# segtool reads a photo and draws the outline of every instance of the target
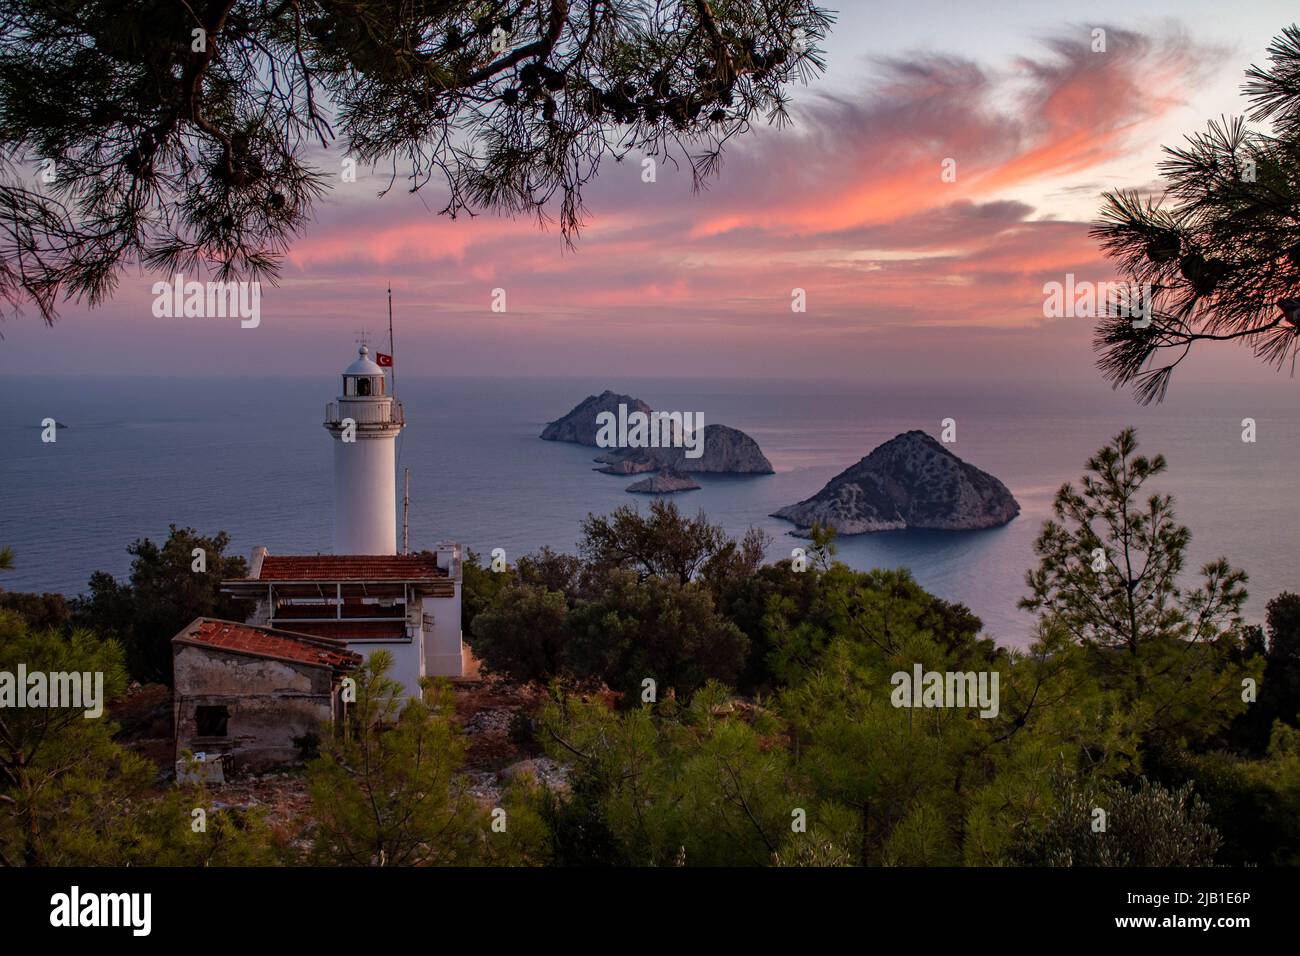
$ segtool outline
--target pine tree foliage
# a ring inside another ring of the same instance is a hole
[[[1112,781],[1090,784],[1071,780],[1057,783],[1057,803],[1043,829],[1027,836],[1016,848],[1016,859],[1024,865],[1068,866],[1183,867],[1212,865],[1223,839],[1209,822],[1209,807],[1186,786],[1172,791],[1142,778],[1132,790]]]
[[[393,663],[389,651],[372,652],[357,678],[357,693],[339,733],[326,737],[320,756],[307,767],[307,787],[313,806],[312,861],[321,864],[356,866],[428,866],[534,862],[537,858],[539,820],[520,795],[525,784],[509,792],[502,808],[504,827],[493,828],[490,812],[476,801],[463,770],[466,741],[454,719],[454,696],[446,683],[425,682],[418,696],[406,696],[403,686],[387,675]]]
[[[1109,192],[1092,232],[1127,281],[1151,290],[1151,314],[1138,320],[1122,314],[1101,318],[1094,339],[1100,370],[1115,387],[1130,385],[1142,404],[1164,400],[1174,371],[1199,342],[1236,342],[1248,346],[1261,361],[1293,370],[1300,342],[1300,169],[1300,27],[1292,25],[1272,42],[1267,67],[1251,66],[1244,89],[1250,103],[1248,117],[1222,117],[1176,147],[1167,147],[1160,165],[1164,189],[1154,197],[1133,189]]]
[[[833,18],[804,0],[201,0],[16,0],[0,10],[0,297],[33,304],[49,322],[64,298],[103,302],[128,266],[193,273],[210,268],[218,279],[274,277],[282,255],[346,160],[378,171],[386,188],[438,189],[436,202],[448,216],[484,209],[554,221],[571,242],[583,222],[582,190],[606,159],[634,153],[690,167],[697,185],[719,169],[724,143],[760,122],[785,122],[789,84],[813,78],[825,66],[818,47]]]
[[[1191,531],[1177,522],[1172,496],[1144,491],[1147,483],[1167,469],[1165,457],[1140,455],[1135,431],[1127,428],[1090,458],[1079,486],[1065,484],[1054,501],[1054,518],[1045,522],[1034,547],[1041,563],[1025,576],[1031,593],[1019,603],[1068,635],[1089,653],[1093,667],[1109,687],[1119,690],[1146,731],[1171,741],[1208,732],[1222,726],[1240,708],[1241,679],[1249,672],[1244,668],[1242,607],[1246,599],[1247,574],[1221,558],[1203,564],[1198,586],[1182,586]]]
[[[116,728],[106,704],[122,695],[127,681],[120,646],[79,628],[66,633],[31,630],[17,615],[0,610],[0,672],[14,676],[22,665],[28,673],[102,675],[104,712],[88,718],[83,709],[68,707],[0,707],[0,866],[249,865],[266,864],[280,860],[280,848],[258,812],[218,808],[211,795],[195,788],[174,788],[159,797],[153,792],[158,767],[114,739]],[[195,826],[195,809],[204,811],[203,826]]]

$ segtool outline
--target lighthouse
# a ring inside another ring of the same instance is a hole
[[[206,671],[184,699],[177,697],[186,735],[203,737],[210,752],[229,753],[283,745],[307,704],[287,703],[282,684],[265,680],[252,689],[246,670],[230,670],[227,654],[305,664],[331,679],[347,651],[367,659],[381,650],[391,658],[390,674],[412,699],[421,697],[421,680],[432,676],[458,678],[467,673],[461,626],[464,547],[455,541],[435,542],[413,554],[396,553],[396,440],[405,425],[401,403],[394,401],[385,371],[391,358],[379,352],[377,363],[363,343],[354,362],[343,371],[341,393],[326,406],[324,425],[334,442],[335,505],[333,554],[273,555],[264,546],[253,549],[246,577],[222,581],[222,592],[247,601],[251,609],[245,623],[199,619],[173,645],[193,649],[191,638],[200,631],[218,656],[197,665]],[[331,688],[323,705],[333,717],[340,702]],[[226,722],[200,724],[197,707],[207,715],[225,715]],[[220,730],[225,742],[209,739],[197,727]],[[314,701],[328,685],[317,681],[306,695]]]
[[[334,521],[333,550],[336,555],[396,555],[395,442],[405,424],[402,407],[389,393],[384,369],[370,358],[368,346],[361,344],[357,359],[342,372],[342,393],[327,405],[325,426],[334,440]]]

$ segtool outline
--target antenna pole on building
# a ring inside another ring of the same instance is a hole
[[[404,486],[402,552],[404,555],[409,553],[409,487],[410,471],[409,467],[404,470]]]
[[[395,352],[393,340],[392,294],[391,285],[388,286],[388,316],[390,343],[390,355],[393,360],[393,364],[391,368],[392,380],[392,391],[395,396],[396,381],[395,378]]]

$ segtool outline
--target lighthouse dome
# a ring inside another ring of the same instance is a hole
[[[358,351],[358,358],[344,371],[344,375],[364,375],[368,376],[383,375],[383,369],[375,362],[369,358],[369,348],[365,345],[361,345]]]
[[[340,397],[344,399],[363,399],[369,401],[385,397],[386,391],[386,379],[384,369],[369,357],[369,348],[363,344],[358,351],[358,358],[343,371],[343,390]]]

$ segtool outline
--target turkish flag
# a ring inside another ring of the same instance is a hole
[[[393,367],[393,356],[386,354],[377,352],[376,354],[377,364],[382,367]]]

